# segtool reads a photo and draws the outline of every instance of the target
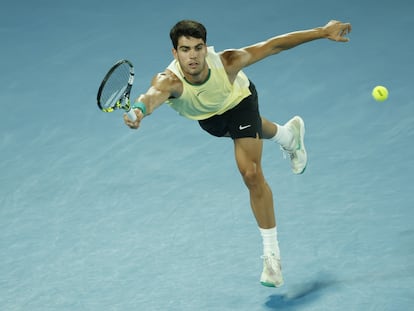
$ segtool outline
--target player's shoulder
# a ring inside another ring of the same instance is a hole
[[[235,49],[228,49],[218,52],[218,54],[222,60],[222,61],[229,62],[233,59],[238,57],[239,53],[239,50]]]
[[[171,71],[167,69],[166,70],[155,75],[152,81],[152,86],[162,91],[167,91],[171,94],[176,94],[181,92],[182,90],[182,81]]]
[[[153,84],[162,85],[172,85],[178,83],[176,82],[180,82],[180,79],[171,71],[167,69],[165,71],[158,73],[154,76],[153,80]]]
[[[246,60],[249,56],[245,49],[227,49],[218,53],[220,56],[222,62],[226,69],[232,69],[239,70],[244,67]]]

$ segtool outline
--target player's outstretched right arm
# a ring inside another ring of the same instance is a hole
[[[125,113],[124,115],[124,121],[126,125],[133,129],[139,128],[142,119],[146,116],[150,114],[157,108],[163,104],[168,98],[173,97],[177,97],[181,95],[182,89],[182,85],[180,80],[171,72],[167,70],[165,72],[157,74],[152,80],[150,88],[145,93],[140,95],[135,101],[134,105],[142,106],[140,109],[133,109],[138,119],[132,122]]]

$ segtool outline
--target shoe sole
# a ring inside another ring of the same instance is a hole
[[[274,283],[263,282],[259,282],[262,283],[260,284],[266,287],[273,287],[277,288],[282,286],[284,284],[283,282],[280,284],[276,286]]]
[[[305,129],[305,127],[304,122],[302,118],[298,116],[295,116],[296,119],[299,120],[300,126],[300,131],[299,129],[300,137],[300,145],[299,149],[302,149],[306,156],[307,158],[307,154],[304,143]],[[306,160],[306,164],[302,171],[300,172],[294,173],[298,175],[299,175],[304,173],[307,167],[307,162]]]

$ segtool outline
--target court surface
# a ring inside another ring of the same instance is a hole
[[[48,1],[6,1],[2,3],[0,26],[1,45],[0,72],[0,259],[0,310],[9,311],[204,310],[224,311],[311,310],[410,310],[414,304],[414,201],[412,177],[414,170],[414,101],[412,95],[414,4],[408,1],[263,1],[143,1]],[[235,165],[231,140],[214,138],[201,131],[196,123],[180,117],[166,105],[144,120],[140,130],[134,131],[124,126],[121,113],[106,114],[99,111],[95,102],[97,88],[108,67],[120,58],[129,58],[135,65],[137,75],[132,97],[146,90],[153,75],[163,70],[171,60],[170,26],[184,18],[201,20],[208,29],[208,43],[218,50],[246,46],[279,34],[323,25],[331,19],[351,22],[354,28],[348,44],[319,40],[269,58],[244,70],[258,89],[262,114],[275,122],[284,123],[296,114],[301,115],[306,122],[309,163],[304,176],[293,176],[277,145],[265,141],[263,163],[266,178],[274,192],[285,283],[281,289],[268,289],[259,284],[261,269],[261,238],[250,210],[247,192]],[[378,84],[386,85],[391,93],[387,102],[379,103],[370,98],[371,89]]]

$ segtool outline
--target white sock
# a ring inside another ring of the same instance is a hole
[[[277,131],[275,136],[271,138],[271,140],[279,144],[283,147],[290,147],[294,138],[293,135],[289,129],[285,126],[274,123],[277,127]]]
[[[263,243],[263,254],[265,255],[269,255],[273,253],[275,254],[276,258],[280,259],[280,253],[279,246],[277,238],[277,231],[275,226],[274,228],[266,229],[259,228],[262,237]]]

